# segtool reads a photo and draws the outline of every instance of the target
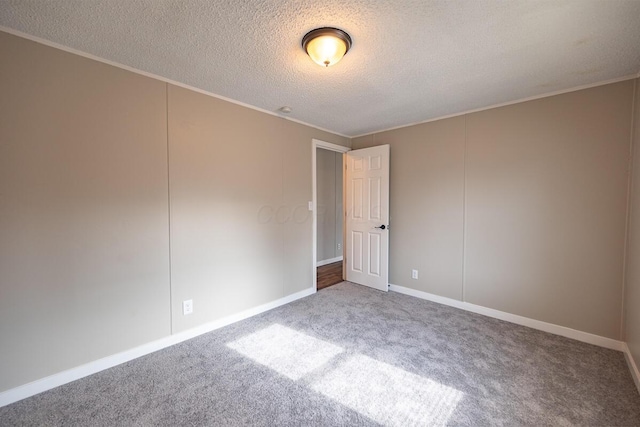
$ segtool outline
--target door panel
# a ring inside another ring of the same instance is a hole
[[[352,255],[351,259],[353,260],[352,265],[352,269],[357,272],[362,273],[363,271],[363,264],[362,237],[362,232],[354,231],[352,234]]]
[[[353,197],[353,201],[352,201],[354,208],[353,214],[355,219],[362,219],[363,197],[362,187],[363,187],[363,179],[352,179]]]
[[[369,220],[374,220],[379,222],[382,220],[380,211],[381,197],[381,177],[375,177],[373,178],[369,178]]]
[[[369,274],[373,276],[380,277],[381,255],[381,235],[378,233],[369,233],[369,246],[370,250],[369,263]]]
[[[347,153],[346,172],[346,234],[347,238],[346,245],[346,280],[384,291],[388,290],[389,198],[389,144],[360,150],[354,150]]]

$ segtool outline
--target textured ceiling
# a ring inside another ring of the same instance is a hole
[[[185,0],[0,0],[0,25],[273,112],[286,105],[292,107],[291,118],[349,136],[353,136],[638,73],[640,69],[640,0],[462,1],[391,0],[249,0],[239,1]],[[324,26],[337,26],[347,31],[353,39],[353,49],[335,66],[323,69],[311,61],[300,47],[301,38],[309,30]]]

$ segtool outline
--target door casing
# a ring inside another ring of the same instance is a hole
[[[345,153],[352,150],[350,148],[327,142],[315,139],[312,139],[312,204],[311,208],[312,214],[312,265],[313,287],[314,291],[317,291],[317,162],[316,154],[318,148],[324,149],[340,153]],[[343,225],[343,248],[345,248],[345,242],[344,238],[345,234],[345,228]],[[344,261],[343,264],[343,280],[345,277]],[[345,178],[343,173],[343,189]],[[343,190],[343,199],[345,196]],[[343,250],[343,257],[345,256]]]

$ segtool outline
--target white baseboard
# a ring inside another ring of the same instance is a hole
[[[325,260],[319,261],[317,261],[317,267],[318,267],[333,263],[344,260],[343,259],[343,256],[338,256],[340,257],[337,257]]]
[[[52,375],[0,393],[0,408],[15,402],[101,371],[168,347],[239,321],[243,320],[310,295],[316,292],[312,287],[288,296],[194,328],[162,338],[158,340],[109,356]]]
[[[627,343],[623,343],[625,348],[623,350],[627,364],[631,372],[632,377],[634,381],[639,393],[640,393],[640,372],[631,353]]]
[[[0,407],[4,406],[59,386],[93,374],[190,339],[305,297],[315,293],[314,288],[310,288],[288,296],[194,328],[100,359],[88,363],[0,393]],[[626,343],[608,338],[512,314],[400,286],[390,284],[390,290],[423,299],[540,330],[607,348],[622,351],[624,354],[637,387],[640,393],[640,373]]]
[[[573,339],[587,343],[619,351],[624,351],[625,343],[620,341],[585,332],[529,318],[481,306],[408,288],[391,284],[389,284],[389,290],[423,299],[468,311],[509,322]]]

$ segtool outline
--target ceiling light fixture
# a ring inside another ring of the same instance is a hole
[[[312,30],[303,37],[302,42],[302,46],[313,61],[322,66],[328,67],[335,64],[340,61],[343,56],[349,51],[352,43],[351,37],[345,31],[335,28],[325,27]]]

